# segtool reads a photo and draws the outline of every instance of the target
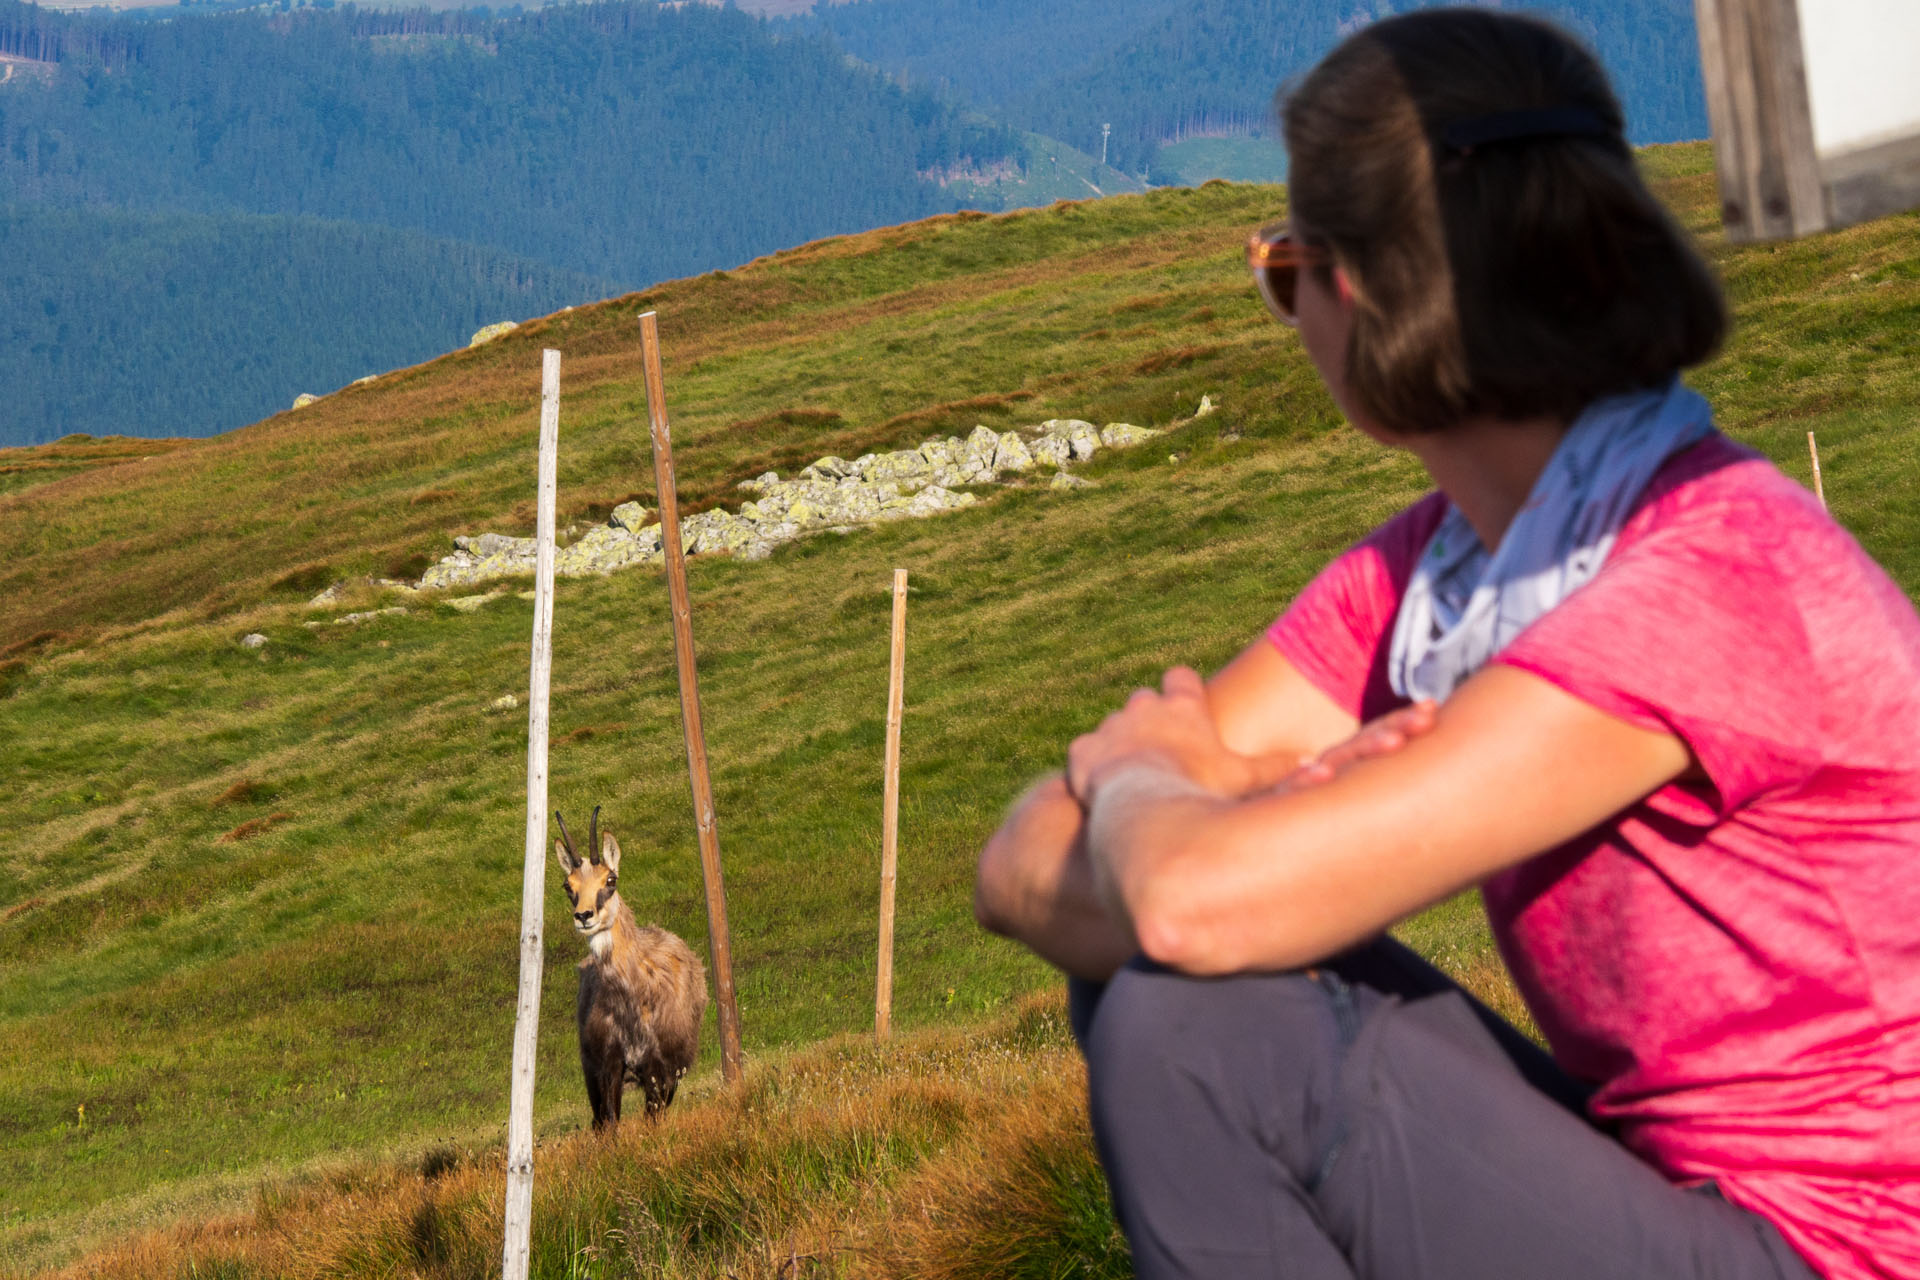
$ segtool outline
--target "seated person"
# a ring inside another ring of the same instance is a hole
[[[1097,1145],[1140,1277],[1444,1277],[1920,1277],[1920,618],[1899,589],[1801,487],[1713,429],[1708,405],[1677,379],[1721,342],[1726,315],[1711,274],[1639,178],[1617,104],[1592,56],[1548,24],[1489,10],[1424,10],[1365,27],[1308,74],[1281,108],[1292,169],[1289,220],[1256,236],[1248,255],[1271,308],[1290,324],[1352,427],[1423,462],[1438,488],[1330,564],[1270,628],[1209,682],[1179,667],[1070,747],[1067,769],[1020,800],[980,857],[976,914],[1070,974]],[[1551,1048],[1551,1058],[1382,933],[1396,921],[1478,885],[1503,959]]]

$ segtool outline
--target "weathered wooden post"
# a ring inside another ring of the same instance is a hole
[[[738,1082],[741,1072],[740,1025],[732,972],[725,892],[701,714],[669,431],[666,410],[656,313],[649,311],[639,316],[652,448],[683,717],[683,725],[708,913],[711,968],[714,976],[723,1078],[729,1086]]]
[[[543,963],[544,873],[548,818],[548,750],[559,403],[560,351],[544,350],[539,444],[534,618],[532,634],[527,763],[527,792],[518,1003],[513,1047],[502,1280],[525,1280],[528,1273],[532,1198],[533,1110],[539,1008]]]
[[[1814,432],[1808,431],[1809,448],[1812,466],[1812,475],[1816,495],[1824,510],[1828,509],[1825,501],[1821,473]]]
[[[890,671],[884,769],[881,895],[880,900],[876,1010],[876,1038],[882,1040],[889,1039],[893,974],[893,943],[896,889],[900,736],[902,724],[905,652],[904,643],[908,571],[897,568],[894,572]]]

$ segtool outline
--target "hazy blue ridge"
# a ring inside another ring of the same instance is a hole
[[[489,249],[390,229],[285,216],[137,214],[116,211],[0,207],[0,446],[40,443],[74,433],[198,437],[246,424],[288,407],[299,392],[327,393],[363,376],[411,364],[461,346],[481,324],[544,314],[614,293],[611,283]]]
[[[0,91],[0,201],[208,213],[300,214],[393,226],[486,245],[635,286],[724,266],[824,235],[899,222],[953,207],[938,184],[920,175],[1017,153],[1012,132],[978,123],[926,92],[904,89],[817,36],[784,33],[738,10],[635,2],[561,6],[522,15],[339,10],[185,15],[166,21],[59,14],[0,0],[0,49],[56,61],[56,76],[18,76]]]
[[[857,0],[843,4],[819,4],[810,15],[787,20],[796,26],[825,31],[858,58],[989,109],[1032,94],[1059,77],[1076,72],[1156,23],[1187,9],[1185,0],[906,0]]]
[[[1013,0],[860,0],[822,9],[812,21],[856,54],[884,68],[993,106],[1011,124],[1099,154],[1101,124],[1112,124],[1109,159],[1128,173],[1151,169],[1160,146],[1183,137],[1261,132],[1269,129],[1274,88],[1311,66],[1348,31],[1394,12],[1432,6],[1437,0],[1121,0],[1103,6],[1076,0],[1020,5]],[[1544,4],[1499,6],[1543,14],[1572,29],[1600,54],[1623,101],[1635,143],[1703,138],[1708,131],[1691,0],[1555,0]]]

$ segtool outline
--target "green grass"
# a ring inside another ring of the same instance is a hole
[[[1287,166],[1285,149],[1272,137],[1196,137],[1161,146],[1156,154],[1155,165],[1178,175],[1185,183],[1197,184],[1216,177],[1235,182],[1279,182],[1284,180]]]
[[[692,506],[738,500],[733,482],[771,466],[1058,415],[1164,424],[1212,393],[1222,412],[1087,469],[1100,487],[1070,495],[1020,488],[958,515],[795,544],[764,564],[692,563],[693,612],[748,1056],[773,1071],[810,1043],[870,1027],[890,572],[911,570],[895,1023],[909,1033],[989,1024],[1053,981],[1043,966],[974,928],[968,906],[973,856],[1009,798],[1119,699],[1173,661],[1215,666],[1256,634],[1322,563],[1425,487],[1417,466],[1344,430],[1290,334],[1265,319],[1239,264],[1244,232],[1283,207],[1277,189],[1216,185],[989,218],[952,218],[833,241],[528,325],[514,335],[161,457],[64,460],[46,449],[0,452],[0,465],[64,470],[0,493],[0,772],[0,1130],[12,1167],[0,1190],[0,1261],[28,1270],[177,1217],[260,1209],[260,1188],[357,1177],[450,1147],[494,1161],[505,1116],[524,800],[525,712],[488,712],[500,694],[525,692],[530,605],[510,594],[470,616],[435,606],[359,626],[308,630],[301,600],[335,577],[442,552],[454,531],[527,531],[540,346],[566,352],[560,504],[576,518],[651,491],[632,316],[659,308],[682,491]],[[1910,215],[1803,243],[1732,249],[1719,240],[1704,147],[1652,152],[1648,169],[1724,271],[1738,320],[1729,350],[1695,376],[1730,431],[1806,476],[1805,432],[1816,429],[1834,511],[1912,594],[1920,585],[1912,408],[1920,391],[1920,218]],[[553,804],[572,818],[601,803],[627,854],[622,888],[637,912],[705,945],[705,927],[662,579],[636,572],[560,584],[555,622]],[[573,939],[551,883],[537,1121],[550,1142],[585,1124],[571,1029]],[[1477,914],[1464,899],[1409,925],[1408,937],[1498,1001],[1502,983]],[[689,1117],[717,1092],[710,1025],[706,1058],[688,1083]],[[565,1274],[578,1253],[556,1245],[541,1274]]]

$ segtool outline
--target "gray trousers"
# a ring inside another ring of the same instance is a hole
[[[1077,981],[1070,987],[1075,1029],[1088,1062],[1093,1129],[1138,1277],[1297,1278],[1301,1280],[1810,1280],[1815,1274],[1765,1220],[1722,1199],[1712,1188],[1678,1188],[1583,1117],[1584,1090],[1534,1044],[1400,944],[1385,940],[1352,951],[1311,972],[1197,980],[1136,960],[1104,987]]]

